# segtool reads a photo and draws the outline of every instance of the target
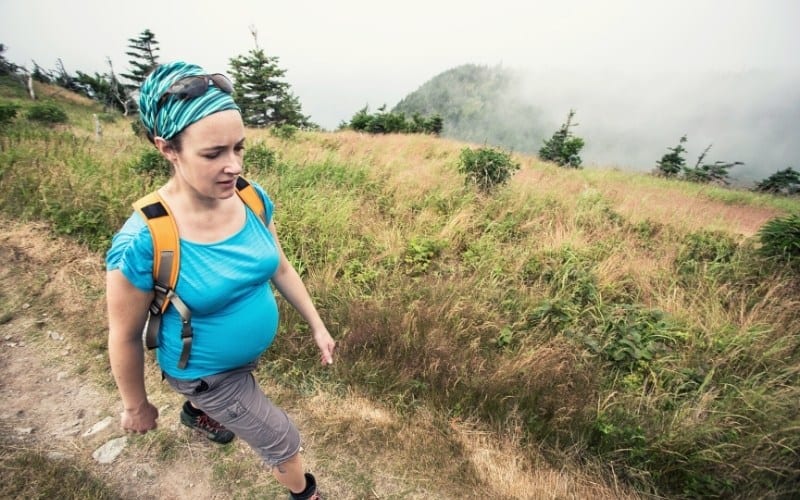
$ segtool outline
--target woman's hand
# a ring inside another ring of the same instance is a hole
[[[137,408],[124,410],[121,415],[121,425],[124,430],[143,434],[157,427],[156,419],[159,415],[158,409],[146,400]]]
[[[333,354],[335,346],[335,342],[326,328],[323,327],[314,331],[313,336],[315,341],[321,352],[321,360],[322,364],[327,365],[333,364]]]

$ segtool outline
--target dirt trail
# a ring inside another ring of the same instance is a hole
[[[0,219],[0,260],[3,264],[0,274],[0,300],[2,315],[0,337],[3,347],[0,359],[0,423],[12,448],[36,450],[56,460],[73,460],[103,479],[124,498],[228,498],[221,492],[215,492],[210,482],[189,468],[190,461],[173,461],[168,468],[142,453],[142,447],[129,444],[157,438],[131,437],[123,454],[111,464],[99,464],[91,457],[96,449],[113,438],[125,436],[118,425],[119,399],[106,385],[111,382],[110,375],[103,377],[102,370],[107,364],[100,342],[105,338],[97,329],[104,328],[102,297],[97,295],[103,284],[102,263],[98,257],[71,243],[51,237],[43,225],[22,224]],[[164,433],[177,427],[176,402],[162,401],[160,424]],[[181,432],[188,444],[193,438],[192,434]]]
[[[0,463],[19,450],[35,450],[54,460],[67,460],[101,479],[122,498],[169,499],[285,498],[285,494],[255,460],[251,451],[238,440],[224,448],[211,443],[177,423],[181,399],[161,382],[154,363],[148,363],[147,383],[151,400],[160,410],[159,429],[142,436],[129,436],[126,448],[111,464],[99,464],[91,456],[103,443],[126,435],[119,427],[120,403],[106,364],[102,258],[65,239],[54,238],[43,225],[18,223],[0,217],[0,341],[3,345],[0,370]],[[533,463],[513,451],[513,444],[491,442],[490,435],[464,423],[454,422],[446,432],[427,421],[401,422],[394,415],[358,395],[298,397],[286,389],[273,385],[265,388],[295,419],[309,448],[304,457],[310,469],[321,469],[326,479],[327,499],[507,498],[558,499],[597,498],[636,498],[588,473],[557,470],[542,463]],[[446,479],[467,467],[474,471],[479,487],[466,492]],[[446,457],[423,456],[431,443],[421,436],[455,445],[461,451]]]

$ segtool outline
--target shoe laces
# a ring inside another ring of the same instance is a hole
[[[224,426],[206,414],[200,415],[197,420],[197,425],[202,428],[206,430],[215,431],[220,431],[225,430]]]

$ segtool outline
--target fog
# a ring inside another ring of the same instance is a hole
[[[33,61],[50,70],[60,58],[70,72],[106,72],[109,57],[118,73],[128,70],[127,40],[150,28],[160,42],[160,61],[180,59],[198,63],[210,71],[228,71],[229,60],[254,48],[249,27],[258,29],[258,42],[268,55],[276,57],[306,115],[326,129],[332,129],[368,103],[373,110],[385,103],[390,107],[435,75],[463,64],[501,65],[529,73],[518,92],[540,108],[553,129],[561,125],[570,108],[577,109],[577,133],[586,139],[584,163],[647,170],[686,133],[689,165],[712,142],[708,160],[743,161],[748,165],[731,170],[732,177],[755,178],[800,163],[794,131],[798,129],[800,75],[800,0],[564,0],[557,2],[409,0],[389,4],[365,0],[271,2],[260,0],[230,0],[222,4],[205,0],[139,0],[136,4],[115,0],[0,0],[0,43],[6,44],[8,60],[32,68]]]
[[[800,143],[797,139],[800,128],[800,73],[759,70],[740,72],[699,72],[689,75],[664,74],[644,76],[632,74],[549,70],[537,72],[525,72],[515,92],[541,112],[540,122],[549,123],[553,132],[564,122],[570,109],[576,110],[574,134],[586,140],[582,156],[585,166],[618,167],[625,170],[650,171],[668,148],[677,145],[681,136],[687,135],[686,160],[688,166],[693,166],[702,152],[711,145],[704,163],[741,161],[746,164],[730,169],[730,179],[746,184],[790,166],[800,170]]]

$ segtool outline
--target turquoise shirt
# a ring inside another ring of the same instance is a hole
[[[157,351],[157,359],[162,370],[174,378],[190,380],[238,368],[254,360],[271,345],[276,333],[279,319],[277,304],[269,281],[278,268],[279,252],[272,235],[256,214],[246,207],[246,222],[238,232],[218,242],[198,243],[180,239],[180,269],[176,292],[192,312],[193,342],[186,369],[177,368],[182,347],[180,314],[171,305],[164,314]],[[153,290],[153,255],[152,238],[145,222],[135,211],[115,236],[106,257],[107,270],[119,269],[134,286],[148,292]],[[262,188],[253,184],[265,203],[267,220],[271,221],[274,205]]]

